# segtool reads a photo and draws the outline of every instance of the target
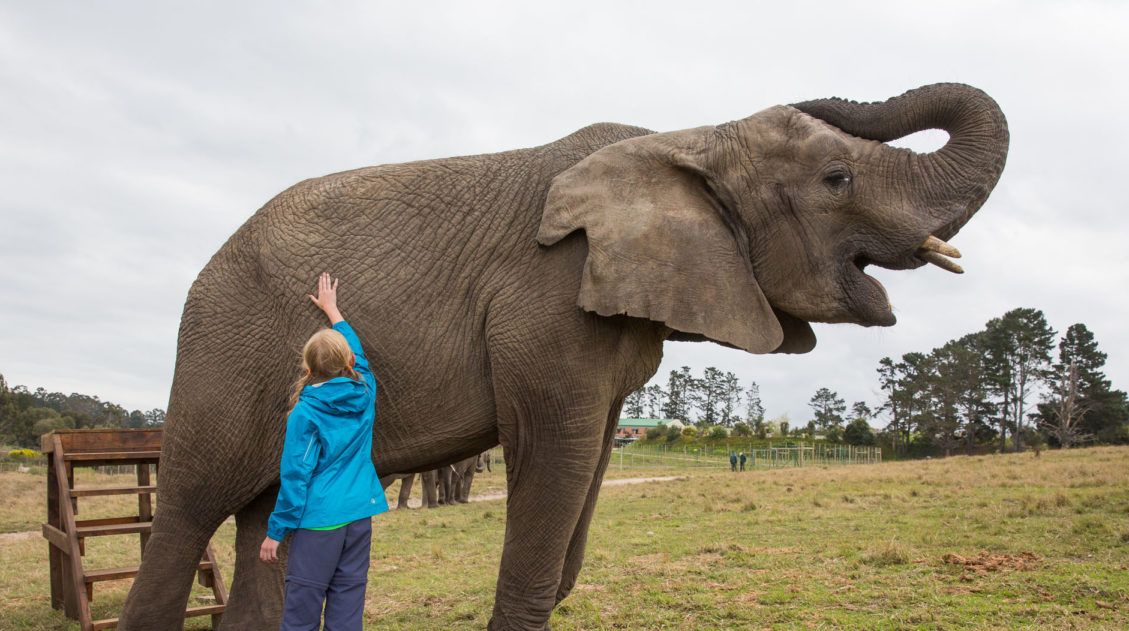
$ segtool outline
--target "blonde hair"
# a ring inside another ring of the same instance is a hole
[[[339,331],[327,328],[318,331],[309,338],[302,349],[302,374],[295,383],[288,405],[293,408],[297,403],[304,387],[309,384],[318,383],[342,376],[357,380],[361,379],[353,368],[354,356],[344,336]]]

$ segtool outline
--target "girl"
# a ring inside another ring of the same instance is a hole
[[[317,296],[308,296],[329,318],[332,328],[319,330],[306,343],[302,352],[302,374],[292,394],[280,467],[281,485],[260,552],[261,561],[277,564],[277,548],[286,535],[293,532],[288,555],[282,631],[318,630],[324,603],[325,630],[361,630],[369,560],[372,516],[389,510],[371,458],[376,389],[376,383],[357,336],[335,305],[338,281],[325,272],[319,278]]]

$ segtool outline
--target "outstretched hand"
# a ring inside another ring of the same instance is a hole
[[[337,290],[339,279],[332,279],[328,272],[323,272],[318,278],[317,295],[307,295],[314,304],[326,314],[332,325],[344,319],[337,307]]]

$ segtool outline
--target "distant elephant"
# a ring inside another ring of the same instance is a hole
[[[454,494],[454,500],[458,503],[468,503],[470,495],[473,479],[476,473],[481,471],[481,467],[482,453],[478,455],[468,458],[452,466],[455,493]]]
[[[301,344],[323,324],[305,296],[317,274],[327,269],[342,278],[341,309],[357,331],[379,382],[373,456],[377,472],[420,472],[455,463],[501,443],[507,473],[507,520],[490,629],[545,629],[551,611],[574,587],[623,399],[657,372],[665,340],[712,341],[752,353],[804,353],[816,344],[809,321],[891,326],[896,321],[886,291],[864,268],[911,269],[929,262],[957,271],[950,239],[985,201],[1003,170],[1008,147],[1007,121],[994,101],[978,89],[939,83],[876,104],[830,99],[774,107],[726,124],[661,133],[609,122],[590,126],[547,145],[499,153],[362,168],[303,181],[271,200],[242,226],[207,264],[189,291],[180,326],[177,357],[162,450],[159,503],[143,563],[124,608],[119,629],[179,629],[197,564],[212,532],[233,512],[237,523],[235,574],[222,629],[277,629],[282,596],[281,567],[262,564],[257,555],[277,493],[288,388],[295,378]],[[931,127],[949,132],[947,144],[927,155],[883,143]],[[937,312],[957,310],[959,305],[937,304]]]
[[[435,470],[419,473],[421,493],[421,507],[436,508],[439,504],[439,499],[437,493],[437,472]],[[401,480],[401,486],[398,496],[396,509],[409,509],[408,503],[416,474],[409,473],[407,474],[395,474],[381,478],[382,483],[386,489],[395,480]]]
[[[469,499],[470,486],[479,456],[475,455],[453,464],[442,467],[437,471],[439,482],[439,504],[449,506],[458,503],[467,503]]]

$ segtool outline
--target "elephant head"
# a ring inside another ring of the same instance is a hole
[[[662,322],[674,331],[670,339],[707,339],[755,353],[809,351],[816,342],[808,322],[851,322],[868,326],[894,325],[895,317],[884,287],[864,271],[868,264],[901,271],[932,262],[951,271],[962,271],[949,258],[960,254],[945,242],[981,207],[1002,172],[1008,148],[1007,124],[997,104],[983,92],[963,84],[937,84],[916,89],[878,104],[829,99],[768,108],[750,117],[718,126],[644,135],[606,146],[555,177],[548,192],[537,239],[547,246],[582,228],[589,244],[578,300],[580,308],[606,316],[624,314]],[[933,127],[949,133],[948,143],[934,153],[920,154],[883,143]]]

